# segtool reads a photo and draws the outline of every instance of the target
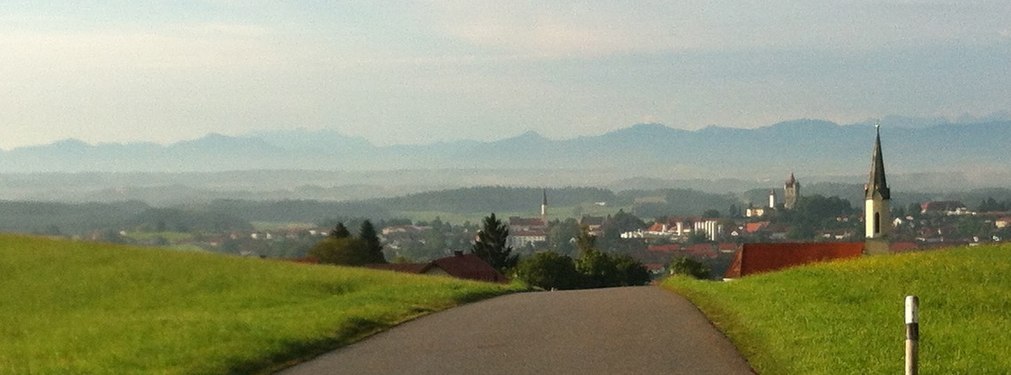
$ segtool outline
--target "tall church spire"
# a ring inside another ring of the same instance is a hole
[[[876,124],[876,137],[872,155],[872,160],[868,182],[865,188],[865,235],[867,239],[880,239],[887,238],[891,225],[889,204],[890,200],[890,190],[887,185],[880,141],[880,124]]]
[[[868,183],[865,188],[865,199],[874,199],[877,193],[881,199],[890,200],[890,190],[887,185],[885,174],[884,164],[881,150],[880,135],[880,124],[876,124],[876,138],[872,156],[872,160]]]

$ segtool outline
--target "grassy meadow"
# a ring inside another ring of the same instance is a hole
[[[1005,374],[1011,367],[1011,312],[1011,246],[986,246],[894,255],[864,257],[849,261],[826,263],[748,277],[729,282],[711,282],[677,278],[668,279],[663,286],[688,297],[736,344],[758,373],[768,374],[901,374],[903,370],[904,346],[904,295],[918,295],[920,300],[920,371],[925,374]]]
[[[69,373],[239,373],[262,372],[333,349],[422,314],[513,291],[515,287],[370,270],[231,257],[204,253],[191,253],[0,234],[0,346],[0,374]]]

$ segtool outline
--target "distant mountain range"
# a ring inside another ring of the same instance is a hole
[[[710,127],[694,131],[680,130],[657,124],[642,124],[600,135],[558,140],[548,139],[534,132],[492,142],[463,141],[431,144],[376,146],[361,138],[345,136],[332,131],[275,131],[236,136],[213,134],[197,139],[166,145],[143,143],[93,145],[71,139],[44,145],[0,151],[0,173],[81,172],[202,172],[276,170],[374,171],[453,169],[487,170],[491,169],[538,170],[550,184],[550,170],[586,170],[598,177],[605,174],[613,181],[625,178],[704,179],[736,178],[751,179],[785,178],[790,172],[811,176],[852,176],[866,173],[875,132],[870,123],[842,125],[820,120],[796,120],[753,129]],[[1008,148],[1011,144],[1011,121],[1001,120],[957,124],[910,119],[891,119],[902,126],[882,126],[881,133],[885,160],[889,174],[958,173],[969,178],[1011,175]]]

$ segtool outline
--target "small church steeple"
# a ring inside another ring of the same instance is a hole
[[[876,137],[873,151],[868,183],[865,187],[865,228],[866,238],[871,239],[883,238],[888,234],[891,223],[889,212],[890,190],[887,185],[880,140],[880,124],[876,124]]]
[[[547,223],[547,204],[548,206],[547,198],[546,189],[542,189],[543,196],[540,213],[541,217],[545,224]]]

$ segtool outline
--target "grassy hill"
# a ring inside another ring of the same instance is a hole
[[[419,315],[511,291],[510,287],[441,278],[328,266],[304,265],[275,261],[56,240],[0,234],[0,346],[0,373],[245,373],[263,371],[340,346]]]
[[[1011,246],[1006,245],[884,256],[863,257],[855,260],[822,264],[749,277],[724,283],[671,278],[663,286],[683,294],[699,306],[734,342],[757,371],[768,374],[853,374],[903,373],[904,295],[917,295],[920,299],[920,373],[945,374],[978,374],[1005,373],[1011,366],[1011,336],[1007,335],[1011,326]]]

